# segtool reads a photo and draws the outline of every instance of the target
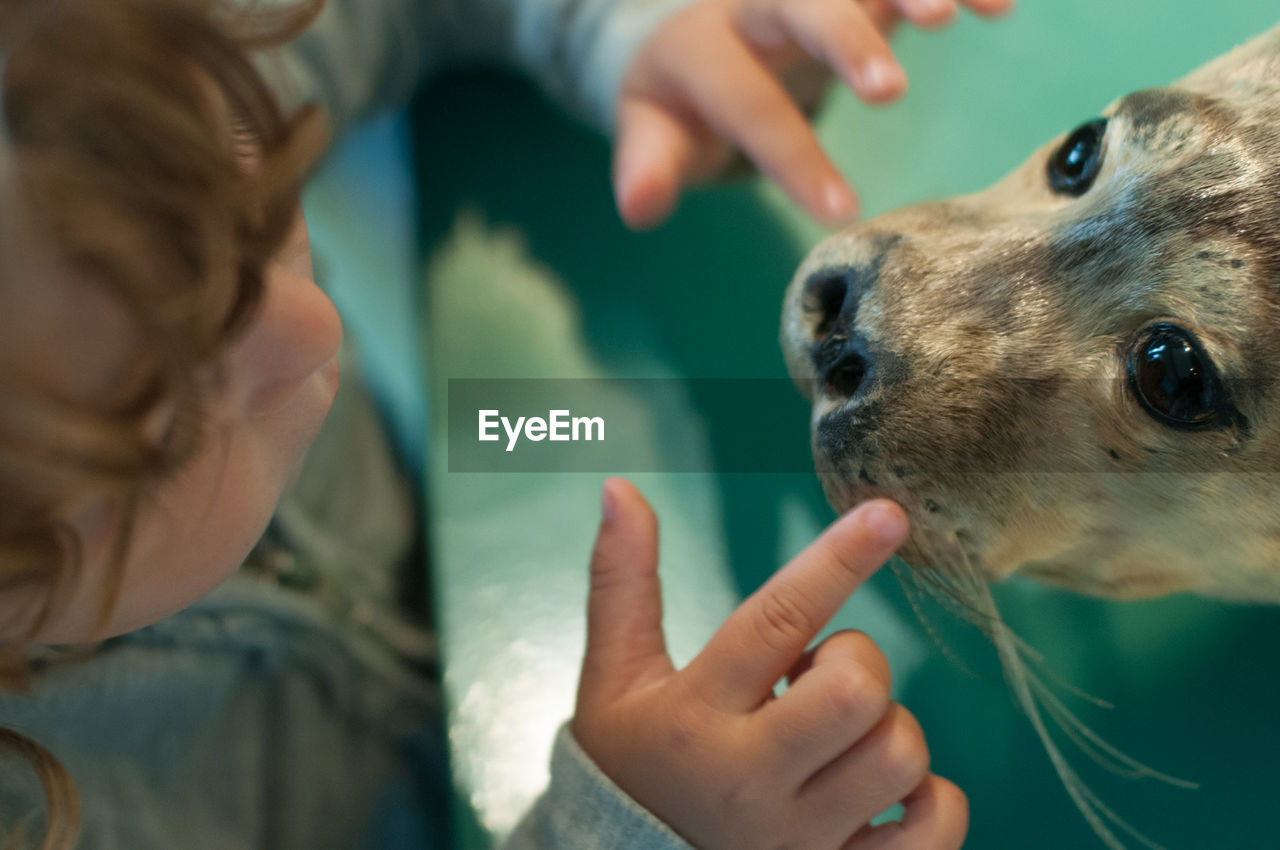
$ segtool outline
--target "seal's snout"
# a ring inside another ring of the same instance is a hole
[[[873,285],[877,270],[871,266],[821,269],[810,276],[804,285],[802,300],[809,336],[809,356],[819,388],[826,396],[834,398],[853,398],[866,386],[873,370],[875,360],[870,345],[856,327],[857,312],[864,294]]]
[[[1280,112],[1280,26],[1173,86],[1130,93],[1087,122],[1037,150],[1020,168],[985,191],[888,212],[832,234],[813,247],[788,283],[779,330],[788,374],[811,402],[810,441],[815,467],[830,502],[841,512],[874,495],[895,499],[912,517],[912,533],[900,555],[915,568],[956,570],[972,584],[1017,573],[1092,594],[1129,598],[1188,590],[1233,598],[1280,601],[1280,380]]]

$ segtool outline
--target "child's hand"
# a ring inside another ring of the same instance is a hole
[[[804,115],[779,79],[803,61],[816,60],[835,72],[862,100],[879,103],[893,100],[906,89],[906,77],[884,38],[900,14],[918,26],[940,26],[955,17],[957,1],[983,15],[1005,12],[1013,0],[700,0],[668,18],[640,50],[626,72],[620,93],[614,169],[614,191],[622,219],[634,229],[655,225],[669,214],[684,186],[715,174],[737,147],[818,220],[833,224],[849,219],[857,210],[852,190],[821,149]]]
[[[667,654],[661,626],[656,517],[638,490],[622,479],[606,481],[604,516],[592,558],[587,647],[572,730],[581,746],[616,783],[700,850],[792,847],[837,850],[941,850],[960,847],[968,822],[966,797],[954,785],[929,773],[929,756],[919,725],[905,709],[891,701],[886,659],[864,633],[838,632],[807,653],[806,646],[849,596],[904,540],[908,524],[899,506],[883,500],[865,504],[839,520],[735,611],[688,666],[676,672]],[[906,809],[902,822],[869,827],[867,821],[900,800]],[[790,689],[775,699],[772,688],[784,675],[793,679]]]

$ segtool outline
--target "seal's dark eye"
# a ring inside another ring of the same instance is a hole
[[[1173,324],[1159,323],[1145,330],[1130,354],[1127,371],[1130,389],[1147,412],[1161,423],[1183,429],[1202,429],[1227,424],[1223,394],[1209,359],[1189,332]]]
[[[1055,192],[1075,196],[1083,195],[1092,185],[1101,164],[1102,141],[1107,124],[1107,119],[1098,119],[1079,126],[1049,160],[1047,169],[1050,185]]]

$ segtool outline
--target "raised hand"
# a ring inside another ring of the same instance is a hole
[[[884,499],[866,503],[836,522],[734,612],[691,663],[676,671],[666,651],[662,632],[656,517],[641,494],[623,479],[609,479],[604,488],[604,516],[592,557],[587,646],[572,731],[584,750],[614,782],[700,850],[744,850],[783,847],[841,850],[944,850],[960,846],[967,828],[967,802],[959,788],[929,772],[928,749],[913,715],[890,699],[890,673],[884,656],[863,632],[839,631],[812,649],[805,649],[852,592],[888,558],[905,537],[908,523],[899,506]],[[903,821],[870,827],[869,820],[898,801],[905,805]],[[792,685],[778,698],[773,688],[785,676]]]
[[[701,0],[670,16],[638,52],[627,71],[620,94],[614,168],[614,189],[619,212],[629,227],[642,228],[657,224],[669,214],[684,187],[714,175],[738,148],[815,218],[830,225],[849,219],[857,211],[854,193],[820,147],[807,120],[784,83],[804,63],[821,63],[864,100],[877,104],[895,99],[906,89],[906,76],[885,39],[900,16],[919,26],[939,26],[955,18],[957,0]],[[962,4],[983,15],[1006,12],[1012,0],[961,0]]]

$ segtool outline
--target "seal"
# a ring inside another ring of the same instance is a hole
[[[791,376],[813,401],[812,448],[826,494],[838,511],[877,494],[899,500],[912,518],[913,534],[901,554],[913,566],[965,565],[986,580],[1020,574],[1089,594],[1131,599],[1187,591],[1222,597],[1280,602],[1280,273],[1280,25],[1167,88],[1136,91],[1045,147],[998,184],[976,195],[906,208],[851,227],[821,243],[804,261],[786,294],[781,337]]]
[[[1048,733],[1045,714],[1094,757],[1128,776],[1149,776],[1186,787],[1116,751],[1080,723],[1034,672],[1040,659],[1003,624],[987,585],[1016,573],[1087,594],[1126,599],[1182,592],[1280,604],[1280,87],[1279,25],[1172,85],[1134,92],[1037,151],[1022,166],[985,192],[894,211],[823,240],[804,260],[785,295],[781,339],[791,377],[812,402],[811,441],[816,467],[829,501],[841,513],[864,499],[882,495],[900,502],[912,519],[912,535],[901,550],[908,592],[921,585],[992,638],[1014,696],[1034,726],[1070,796],[1107,847],[1123,850],[1117,830],[1155,847],[1104,804],[1079,778]]]

